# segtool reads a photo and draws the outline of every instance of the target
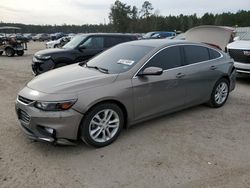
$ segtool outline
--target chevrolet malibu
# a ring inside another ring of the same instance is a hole
[[[229,94],[235,87],[235,70],[232,59],[225,53],[204,44],[181,41],[147,40],[136,41],[120,44],[104,52],[85,63],[79,63],[57,69],[38,76],[29,82],[18,94],[16,102],[16,109],[21,129],[32,139],[60,144],[69,144],[78,139],[82,139],[85,143],[97,147],[101,147],[110,144],[116,139],[123,128],[156,117],[196,105],[205,103],[216,108],[223,106],[227,100]]]

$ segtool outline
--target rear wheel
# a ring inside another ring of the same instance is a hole
[[[218,80],[215,85],[212,92],[209,103],[208,104],[212,107],[218,108],[219,107],[223,106],[226,102],[228,98],[229,92],[229,81],[227,79],[223,78],[219,80]]]
[[[14,49],[13,49],[9,47],[5,49],[5,54],[9,57],[10,57],[14,56],[15,52]]]
[[[117,139],[122,128],[124,124],[124,116],[122,111],[118,105],[111,103],[104,103],[94,107],[87,113],[80,126],[81,139],[86,143],[95,147],[102,147],[106,146],[110,144]]]
[[[0,51],[0,57],[3,53],[3,51]]]
[[[19,56],[23,56],[24,52],[23,50],[20,50],[15,53]]]

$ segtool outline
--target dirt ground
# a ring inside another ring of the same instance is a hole
[[[0,183],[0,187],[58,187],[113,188],[145,188],[149,187],[158,188],[177,188],[218,187],[233,188],[250,187],[250,78],[238,78],[236,89],[232,92],[226,105],[218,109],[212,109],[202,105],[146,122],[123,131],[118,140],[108,147],[97,149],[89,147],[80,142],[75,146],[66,147],[30,141],[19,128],[14,106],[17,92],[24,86],[26,82],[32,79],[31,66],[32,54],[45,47],[43,43],[29,43],[29,51],[22,57],[10,57],[0,56]]]

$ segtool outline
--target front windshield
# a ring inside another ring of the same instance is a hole
[[[121,44],[114,47],[104,52],[87,62],[87,66],[92,67],[98,67],[104,69],[105,69],[111,74],[116,74],[128,71],[130,69],[140,60],[153,49],[152,47],[144,46],[140,46],[128,44],[124,43],[126,44]]]
[[[81,43],[86,37],[86,35],[77,35],[71,39],[70,42],[69,42],[62,47],[64,48],[73,49],[76,48],[80,43],[81,45]]]

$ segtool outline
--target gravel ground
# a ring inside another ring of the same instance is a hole
[[[31,65],[32,53],[44,48],[44,43],[29,43],[29,51],[22,57],[15,57],[9,58],[4,56],[0,57],[0,167],[0,187],[79,187],[94,188],[99,187],[106,188],[119,187],[123,188],[133,187],[176,188],[183,187],[187,188],[206,187],[230,187],[235,188],[250,187],[250,78],[238,78],[236,89],[232,92],[226,105],[218,109],[212,109],[202,105],[146,122],[123,131],[118,140],[108,147],[97,149],[89,147],[80,142],[75,146],[66,147],[30,141],[19,128],[14,108],[17,91],[23,87],[26,82],[32,79]]]

